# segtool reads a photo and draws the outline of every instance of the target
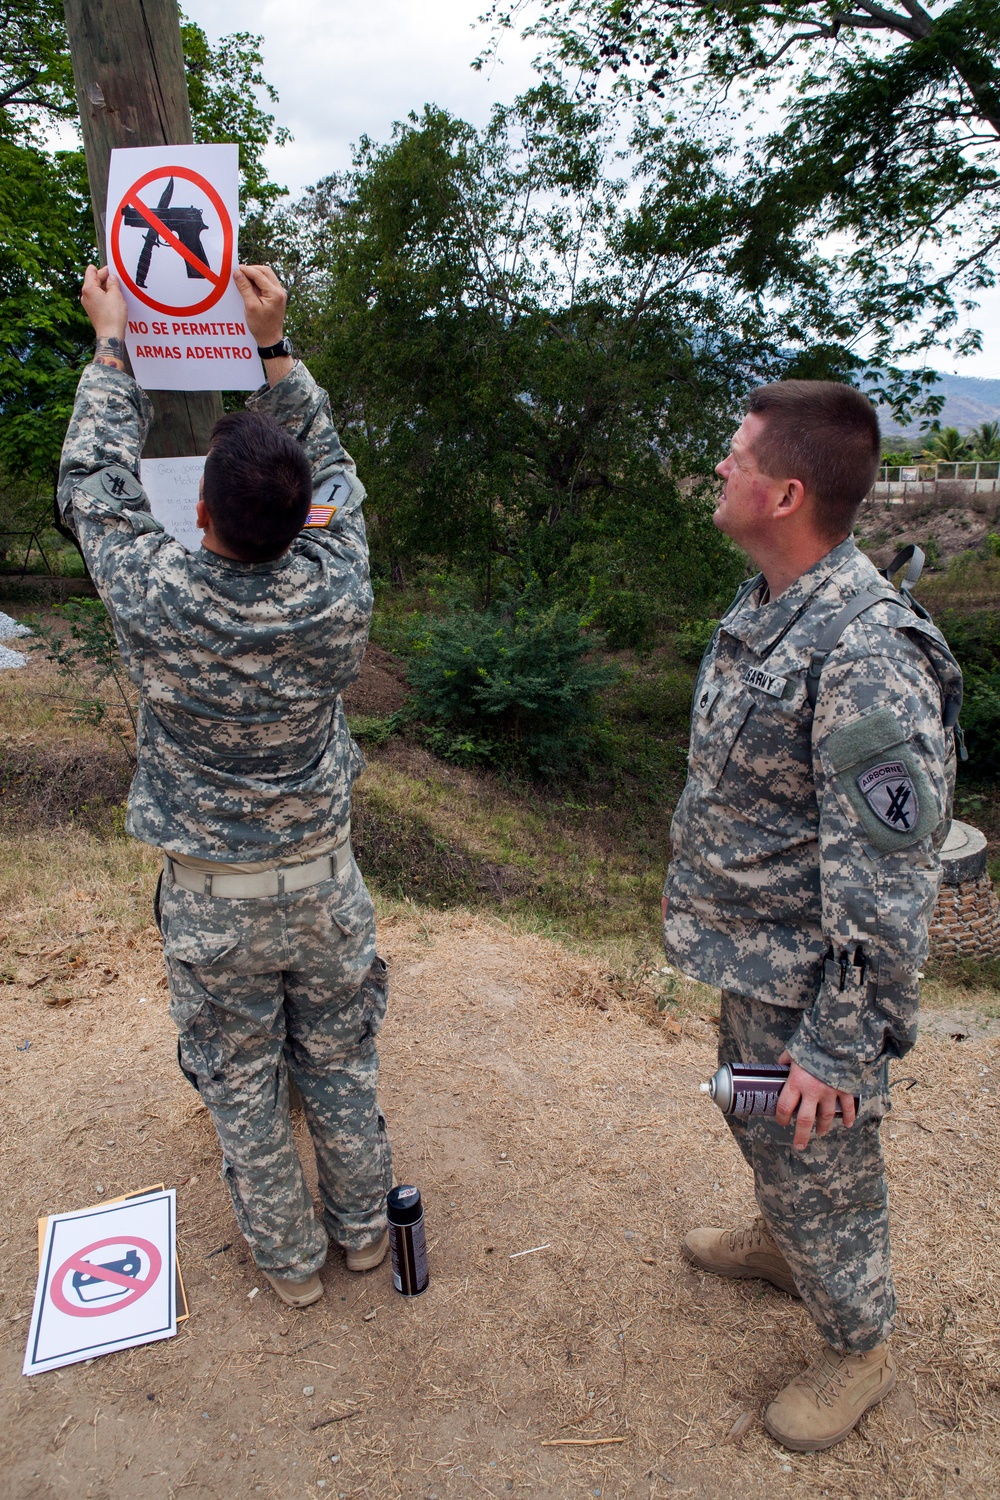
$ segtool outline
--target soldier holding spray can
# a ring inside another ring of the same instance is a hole
[[[788,1067],[775,1102],[773,1079],[760,1082],[761,1108],[727,1112],[727,1123],[754,1174],[759,1216],[747,1225],[689,1231],[682,1250],[697,1267],[727,1277],[761,1277],[803,1299],[824,1341],[818,1359],[771,1402],[764,1419],[771,1434],[794,1451],[813,1451],[838,1443],[893,1386],[896,1368],[889,1347],[895,1312],[879,1119],[888,1106],[887,1067],[915,1042],[919,973],[940,878],[938,854],[950,821],[961,674],[939,630],[858,551],[849,532],[881,458],[878,422],[872,403],[850,386],[790,380],[757,389],[718,473],[725,482],[714,521],[762,570],[741,589],[708,646],[695,690],[688,777],[672,826],[673,853],[663,900],[665,952],[682,970],[722,989],[719,1064]]]

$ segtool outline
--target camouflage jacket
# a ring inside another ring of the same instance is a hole
[[[329,847],[349,820],[351,785],[363,762],[346,725],[339,693],[357,676],[366,645],[372,605],[366,536],[361,507],[365,492],[333,426],[327,397],[300,362],[279,384],[250,396],[249,407],[272,415],[303,444],[313,468],[314,499],[338,503],[327,528],[309,528],[275,561],[253,564],[230,560],[205,549],[190,554],[153,517],[139,478],[139,460],[152,414],[149,401],[130,376],[92,363],[81,378],[62,454],[57,502],[65,522],[74,530],[102,599],[109,610],[125,666],[140,692],[136,771],[129,798],[126,828],[139,839],[173,853],[215,861],[271,862]]]
[[[847,538],[774,600],[760,605],[764,579],[758,578],[723,617],[701,665],[692,712],[688,778],[671,826],[672,859],[666,879],[665,950],[681,969],[707,983],[805,1013],[788,1051],[810,1073],[831,1085],[854,1090],[886,1054],[902,1055],[915,1041],[919,968],[926,954],[928,926],[940,884],[939,852],[950,822],[955,766],[954,737],[942,722],[942,684],[960,694],[960,672],[938,631],[897,602],[871,562]],[[824,666],[814,713],[804,683],[810,658],[825,628],[850,597],[867,590],[887,596],[849,625]]]

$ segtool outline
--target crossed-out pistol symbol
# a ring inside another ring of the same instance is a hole
[[[179,239],[185,247],[206,269],[210,269],[207,255],[201,243],[201,236],[207,228],[201,209],[195,207],[169,208],[174,188],[174,178],[171,176],[160,198],[155,212],[162,225]],[[146,232],[137,267],[135,281],[138,287],[146,288],[146,278],[150,268],[153,250],[166,242],[161,239],[157,228],[151,225],[138,209],[126,203],[121,210],[123,221],[128,227],[145,228]],[[191,279],[207,279],[192,261],[185,258],[187,276]]]

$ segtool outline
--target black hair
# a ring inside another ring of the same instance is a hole
[[[297,536],[307,518],[312,492],[311,468],[303,447],[272,417],[259,413],[245,411],[226,414],[214,424],[204,470],[204,500],[219,540],[242,561],[266,562],[280,556]]]

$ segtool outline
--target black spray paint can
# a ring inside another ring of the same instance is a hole
[[[425,1290],[429,1281],[423,1207],[419,1190],[411,1185],[399,1185],[390,1191],[387,1198],[387,1213],[392,1261],[393,1280],[396,1290],[407,1296],[417,1295]]]
[[[759,1065],[735,1063],[721,1065],[712,1079],[700,1085],[700,1091],[709,1095],[725,1115],[741,1119],[775,1116],[778,1099],[790,1072],[789,1065]],[[842,1113],[839,1101],[834,1114],[839,1117]],[[859,1105],[860,1099],[855,1095],[855,1106]]]

